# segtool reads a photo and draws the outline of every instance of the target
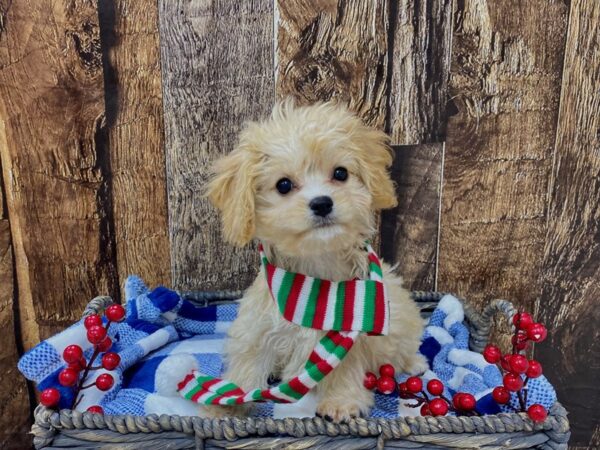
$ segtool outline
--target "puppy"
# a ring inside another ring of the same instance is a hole
[[[387,170],[393,160],[387,137],[383,132],[367,127],[349,110],[332,102],[296,108],[291,101],[286,101],[275,106],[270,119],[259,123],[249,123],[241,133],[238,146],[214,165],[214,176],[208,185],[207,196],[221,212],[223,233],[227,241],[243,247],[253,239],[260,241],[270,262],[286,270],[333,281],[368,278],[368,261],[364,245],[375,233],[377,211],[397,205],[394,187]],[[390,302],[389,334],[385,336],[361,336],[340,365],[316,386],[318,401],[317,413],[337,421],[368,413],[374,402],[373,393],[362,386],[366,371],[376,372],[383,363],[391,363],[399,372],[420,373],[428,368],[424,358],[417,354],[423,329],[423,322],[415,305],[402,285],[402,280],[383,263],[383,279]],[[273,375],[283,380],[289,380],[300,373],[310,353],[325,332],[302,327],[287,321],[281,316],[269,290],[263,269],[241,300],[238,316],[231,326],[225,348],[227,368],[224,378],[232,381],[243,389],[266,388],[268,378]],[[221,409],[221,414],[241,413]]]

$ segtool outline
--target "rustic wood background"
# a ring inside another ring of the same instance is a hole
[[[398,265],[411,289],[454,291],[481,305],[500,296],[534,312],[550,326],[550,338],[535,350],[571,415],[573,448],[600,448],[600,303],[600,2],[593,0],[247,0],[161,0],[150,2],[130,0],[0,0],[0,160],[2,179],[0,201],[0,366],[0,448],[26,448],[35,392],[16,371],[15,362],[24,351],[77,319],[89,298],[107,293],[120,300],[119,287],[128,273],[137,273],[152,284],[165,283],[180,288],[244,288],[256,274],[257,258],[253,249],[234,250],[222,244],[216,212],[199,195],[211,160],[231,150],[243,121],[265,116],[276,99],[290,95],[307,102],[335,97],[345,99],[367,122],[391,134],[396,154],[393,170],[401,205],[381,215],[381,254]],[[226,269],[224,278],[210,270],[215,263]]]

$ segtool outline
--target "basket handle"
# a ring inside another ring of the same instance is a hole
[[[113,303],[114,303],[111,297],[107,296],[97,296],[90,301],[87,305],[82,315],[82,319],[92,314],[97,314],[104,310],[108,306]]]
[[[488,342],[493,324],[493,319],[496,314],[502,313],[509,322],[511,329],[515,330],[511,320],[517,311],[510,301],[503,299],[495,299],[488,303],[480,314],[474,308],[467,303],[464,303],[465,315],[468,319],[470,326],[470,346],[471,350],[481,353],[484,349]]]

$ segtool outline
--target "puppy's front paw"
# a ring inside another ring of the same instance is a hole
[[[323,400],[317,407],[316,414],[337,423],[350,420],[352,418],[359,417],[365,408],[361,408],[361,405],[354,402],[347,402],[341,403],[331,400]]]
[[[406,368],[406,372],[411,375],[418,375],[422,374],[428,370],[429,370],[429,365],[427,359],[423,355],[419,354],[415,354],[408,363]]]

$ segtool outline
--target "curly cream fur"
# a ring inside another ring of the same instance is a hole
[[[341,105],[330,102],[299,108],[287,101],[275,106],[271,118],[263,122],[248,124],[241,134],[238,147],[215,164],[215,174],[208,187],[207,195],[221,211],[225,239],[241,246],[255,238],[262,241],[268,256],[273,263],[288,270],[335,281],[368,276],[368,269],[363,244],[374,233],[375,211],[396,205],[394,187],[388,173],[392,158],[386,134],[366,126],[353,114]],[[361,386],[365,371],[376,371],[381,364],[391,363],[400,371],[419,373],[427,367],[424,359],[417,354],[423,325],[417,308],[402,285],[401,279],[384,263],[384,281],[390,300],[390,333],[386,336],[361,336],[342,363],[317,386],[319,402],[317,412],[338,421],[367,412],[373,403],[373,394]],[[245,389],[266,386],[270,374],[287,380],[300,373],[308,356],[324,332],[300,327],[283,320],[270,294],[262,271],[241,301],[238,317],[231,326],[225,349],[228,367],[225,377]],[[327,224],[317,222],[307,204],[318,195],[329,195],[335,204]],[[285,176],[294,182],[294,190],[284,195],[277,192],[274,185]],[[344,183],[331,178],[334,169],[341,166],[348,168],[349,176]],[[244,413],[242,409],[211,408],[213,414]]]

